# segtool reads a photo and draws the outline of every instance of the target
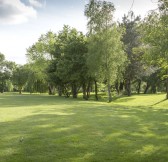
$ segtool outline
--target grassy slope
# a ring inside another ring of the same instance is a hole
[[[106,161],[125,162],[164,162],[168,161],[168,127],[168,101],[163,101],[165,95],[144,95],[120,98],[114,101],[114,103],[110,104],[103,102],[86,101],[60,98],[53,96],[41,96],[36,95],[32,96],[28,95],[0,95],[0,162],[69,162],[81,161],[100,162]]]

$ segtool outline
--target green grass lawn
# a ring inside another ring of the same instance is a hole
[[[55,96],[35,95],[0,95],[0,162],[102,162],[106,161],[113,162],[168,162],[168,101],[164,101],[165,94],[160,94],[158,95],[137,95],[130,97],[125,97],[117,99],[112,103],[89,101],[60,98]]]

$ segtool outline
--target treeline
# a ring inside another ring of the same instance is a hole
[[[85,15],[88,21],[87,27],[89,32],[85,35],[75,29],[65,25],[62,30],[56,33],[50,31],[42,35],[37,42],[27,49],[27,54],[28,64],[21,66],[16,66],[14,63],[9,67],[3,63],[5,58],[1,59],[1,75],[8,73],[5,78],[1,77],[1,93],[5,90],[5,84],[10,83],[21,93],[23,89],[32,93],[37,92],[43,93],[48,91],[51,96],[58,92],[59,97],[63,95],[67,97],[71,95],[75,98],[77,98],[79,92],[83,92],[83,98],[87,100],[90,96],[91,91],[95,93],[95,99],[98,100],[98,92],[103,91],[107,92],[108,96],[108,101],[111,102],[114,94],[124,94],[129,96],[133,93],[147,93],[166,92],[167,94],[166,98],[168,98],[168,14],[168,3],[164,0],[160,0],[158,4],[159,8],[157,12],[153,11],[146,17],[142,21],[139,16],[135,16],[133,12],[129,12],[128,15],[124,15],[122,22],[115,22],[113,16],[115,9],[112,2],[91,0],[85,7]]]

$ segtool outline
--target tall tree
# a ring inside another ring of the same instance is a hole
[[[140,41],[139,39],[140,35],[138,31],[138,25],[140,21],[140,18],[135,16],[133,12],[129,12],[127,16],[125,15],[124,14],[123,20],[121,24],[122,27],[125,28],[125,33],[124,33],[122,41],[124,42],[125,47],[125,51],[127,55],[128,60],[127,65],[125,69],[124,77],[125,81],[125,87],[126,93],[129,97],[131,94],[131,84],[134,78],[135,79],[140,74],[141,64],[140,60],[138,59],[140,58],[139,55],[141,53],[138,53],[134,52],[134,49],[139,47],[140,45]]]
[[[89,40],[88,47],[88,64],[89,70],[91,75],[96,78],[96,80],[100,78],[106,81],[107,83],[108,101],[111,102],[112,100],[111,90],[111,86],[115,81],[117,77],[118,68],[122,66],[123,66],[124,63],[126,59],[125,54],[123,50],[123,45],[121,41],[122,33],[122,32],[118,27],[113,21],[113,14],[115,10],[113,3],[105,1],[102,1],[90,0],[89,4],[86,5],[85,10],[85,14],[88,19]],[[93,65],[93,61],[94,59],[94,63]]]
[[[146,17],[143,23],[142,27],[143,35],[143,40],[145,44],[146,42],[145,50],[148,57],[151,61],[151,64],[155,64],[163,70],[165,71],[165,75],[163,75],[164,80],[165,78],[166,92],[166,99],[168,99],[168,45],[167,47],[168,41],[168,25],[167,27],[168,21],[168,5],[167,1],[163,0],[160,0],[159,3],[159,11],[161,12],[154,12],[154,11]]]

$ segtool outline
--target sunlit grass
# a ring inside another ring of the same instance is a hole
[[[115,100],[115,103],[117,103],[121,105],[136,106],[149,106],[162,107],[162,106],[166,108],[166,107],[168,104],[168,100],[165,100],[166,96],[165,94],[152,94],[148,95],[146,94],[143,94],[139,95],[135,95],[128,97],[123,97]]]
[[[73,162],[82,162],[86,161],[95,162],[111,161],[118,162],[164,162],[168,161],[168,127],[168,101],[165,101],[165,94],[153,95],[139,95],[128,97],[117,98],[113,103],[90,101],[85,101],[78,99],[67,99],[54,96],[40,95],[19,95],[0,95],[0,162]]]

